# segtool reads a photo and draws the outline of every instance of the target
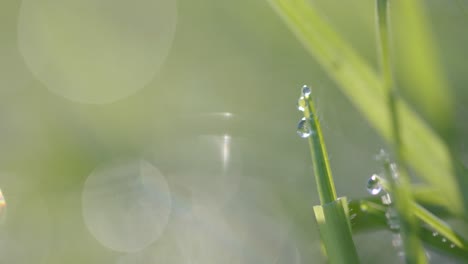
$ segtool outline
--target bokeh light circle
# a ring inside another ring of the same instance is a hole
[[[148,84],[163,63],[169,52],[175,33],[177,13],[175,0],[138,0],[134,1],[114,0],[24,0],[21,7],[18,26],[19,47],[26,64],[38,80],[54,93],[76,102],[96,104],[109,103],[127,97]]]
[[[82,206],[84,219],[88,229],[101,244],[113,250],[121,252],[135,252],[143,249],[160,238],[167,225],[171,210],[171,196],[168,184],[159,170],[151,164],[143,160],[128,159],[110,162],[94,170],[85,182],[82,198]]]

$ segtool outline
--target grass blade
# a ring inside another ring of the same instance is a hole
[[[428,26],[423,3],[419,0],[392,1],[393,16],[397,19],[394,20],[394,32],[396,36],[396,42],[400,56],[398,66],[401,70],[402,76],[407,88],[406,89],[407,93],[420,109],[430,122],[445,139],[449,139],[453,128],[453,99],[448,85],[440,65],[438,61],[436,49],[432,40],[431,32]]]
[[[272,6],[285,21],[303,44],[329,74],[339,85],[341,89],[384,138],[390,141],[392,140],[392,129],[384,93],[383,81],[369,66],[317,13],[305,0],[269,0]],[[444,143],[405,103],[400,100],[395,104],[400,113],[401,135],[401,140],[404,147],[402,151],[402,159],[410,165],[425,179],[434,186],[438,187],[446,199],[444,205],[453,212],[460,214],[464,213],[468,205],[463,203],[462,195],[468,196],[468,192],[461,193],[464,188],[463,184],[458,185],[450,151]]]
[[[319,229],[322,243],[323,243],[329,263],[335,264],[348,263],[360,263],[352,237],[351,227],[349,217],[348,203],[345,197],[337,199],[335,188],[330,167],[324,139],[312,98],[310,97],[311,89],[307,86],[302,86],[302,94],[299,100],[300,109],[303,110],[304,117],[300,122],[298,128],[298,132],[301,137],[307,138],[310,151],[321,205],[314,207],[314,213]]]
[[[428,262],[421,242],[419,238],[419,224],[412,210],[412,206],[414,203],[411,191],[410,180],[407,173],[405,162],[402,161],[403,147],[401,139],[401,134],[398,108],[396,108],[396,103],[399,98],[396,88],[393,84],[392,69],[392,64],[390,50],[389,3],[387,0],[376,0],[376,12],[378,24],[378,42],[380,49],[380,60],[388,108],[390,111],[390,119],[392,123],[392,130],[393,146],[397,156],[397,164],[400,164],[401,169],[397,171],[396,164],[390,164],[389,159],[384,160],[385,171],[393,189],[393,195],[400,220],[401,232],[405,254],[406,262],[410,264],[423,264]]]
[[[322,205],[335,201],[337,197],[332,175],[328,159],[328,156],[319,120],[315,110],[314,103],[308,92],[302,95],[299,100],[303,102],[304,110],[304,118],[308,123],[310,131],[310,135],[308,138],[309,147],[316,181],[320,200]],[[304,85],[303,89],[311,89]]]
[[[324,245],[328,260],[328,263],[335,264],[357,264],[359,261],[355,247],[352,238],[349,220],[347,216],[348,212],[347,202],[346,198],[340,198],[337,200],[324,205],[314,206],[314,211],[320,232],[321,240]]]

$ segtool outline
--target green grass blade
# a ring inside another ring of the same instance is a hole
[[[329,263],[335,264],[348,263],[359,263],[359,261],[354,243],[352,237],[348,205],[346,198],[337,198],[336,192],[330,167],[324,139],[321,128],[311,96],[311,91],[309,87],[303,85],[302,90],[302,94],[299,100],[299,105],[302,109],[305,117],[300,121],[298,129],[299,135],[307,138],[313,165],[315,179],[317,183],[317,187],[321,204],[320,206],[314,206],[314,211],[321,237]]]
[[[407,94],[411,97],[412,101],[416,103],[430,122],[444,138],[449,138],[453,125],[453,99],[442,69],[439,63],[427,19],[425,15],[425,7],[421,0],[406,0],[404,1],[392,1],[393,16],[396,18],[393,23],[396,36],[398,50],[400,55],[398,67],[401,69],[402,76],[407,88]]]
[[[304,117],[307,121],[310,128],[311,133],[308,139],[309,147],[312,160],[315,177],[320,200],[322,205],[335,201],[337,197],[327,153],[326,147],[319,120],[318,119],[312,98],[308,95],[304,95],[299,99],[304,101]],[[310,89],[306,86],[303,87]]]
[[[449,227],[441,220],[431,212],[422,207],[422,212],[415,212],[421,222],[428,224],[420,232],[420,237],[426,245],[430,246],[433,250],[466,260],[468,259],[468,253],[466,240]],[[358,233],[378,230],[389,229],[385,214],[389,205],[384,205],[379,197],[374,196],[364,199],[350,201],[349,206],[350,214],[354,216],[351,222],[353,233]],[[445,211],[438,211],[438,216],[446,218],[453,217]],[[419,211],[417,204],[413,204],[415,210]]]
[[[412,206],[414,203],[410,183],[405,164],[402,160],[402,153],[403,147],[401,139],[401,133],[398,108],[396,108],[396,103],[399,98],[396,88],[393,84],[391,55],[390,52],[390,47],[389,8],[389,2],[386,0],[376,0],[376,10],[378,30],[378,45],[380,48],[380,55],[381,67],[384,83],[384,89],[386,94],[387,104],[390,111],[390,117],[392,124],[392,132],[393,144],[397,157],[397,164],[401,165],[398,172],[396,165],[392,167],[388,159],[384,160],[385,170],[390,183],[393,190],[392,195],[395,201],[395,205],[400,219],[401,231],[406,262],[410,264],[422,264],[427,263],[425,252],[419,237],[419,223],[416,217],[413,213]]]
[[[269,0],[272,6],[286,22],[302,43],[329,74],[339,85],[342,90],[384,138],[390,141],[392,137],[392,130],[384,94],[383,82],[369,66],[317,13],[305,0]],[[433,186],[437,186],[446,198],[445,205],[453,211],[460,214],[464,212],[465,208],[461,198],[463,186],[458,186],[456,180],[450,152],[444,143],[401,99],[395,106],[399,109],[401,128],[401,140],[404,147],[402,151],[402,158]],[[468,197],[468,193],[463,194]]]
[[[339,198],[338,200],[322,205],[313,207],[319,229],[322,243],[324,244],[328,260],[328,263],[335,264],[356,264],[360,262],[352,239],[350,224],[347,216],[348,212],[347,202],[346,198]]]
[[[400,232],[402,237],[405,253],[406,263],[413,264],[423,264],[427,263],[425,252],[419,237],[420,228],[417,219],[412,210],[414,203],[408,179],[404,174],[404,171],[397,171],[395,164],[391,164],[388,160],[384,160],[384,169],[386,177],[389,180],[392,191],[392,197],[394,200],[395,207],[398,213],[398,217],[400,221]]]
[[[467,247],[467,243],[464,238],[459,235],[447,224],[429,211],[421,206],[413,202],[411,209],[414,213],[416,217],[426,224],[435,232],[439,235],[450,241],[455,246],[466,251]]]

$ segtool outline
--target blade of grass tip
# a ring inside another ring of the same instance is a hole
[[[348,203],[345,197],[337,198],[336,192],[329,163],[328,156],[321,128],[311,96],[311,89],[307,86],[303,86],[301,91],[302,95],[299,99],[299,107],[303,111],[304,117],[300,122],[298,128],[298,132],[301,137],[307,138],[314,170],[314,174],[321,203],[321,205],[313,207],[315,216],[320,233],[321,240],[324,246],[327,258],[331,264],[351,263],[360,263],[352,237]]]
[[[270,4],[285,21],[303,44],[329,74],[339,85],[341,89],[385,139],[392,140],[392,130],[390,124],[388,111],[386,105],[382,81],[362,58],[356,54],[352,48],[344,41],[340,37],[317,13],[305,0],[269,0]],[[455,177],[450,151],[442,141],[401,99],[396,105],[401,114],[401,125],[404,129],[402,130],[401,139],[405,147],[402,156],[414,169],[432,185],[438,187],[445,198],[444,205],[454,213],[461,214],[464,209],[461,198],[463,194],[468,200],[468,192],[463,193],[458,187]],[[468,208],[468,201],[465,206]]]
[[[315,110],[314,103],[310,95],[311,92],[309,86],[302,86],[302,95],[300,99],[305,101],[304,106],[304,117],[310,128],[310,135],[308,138],[309,147],[313,165],[314,173],[316,180],[320,201],[322,205],[335,201],[337,197],[327,152],[325,145],[325,143],[319,121]]]
[[[412,264],[427,263],[425,252],[419,237],[419,224],[411,209],[414,202],[411,191],[410,181],[406,171],[405,165],[402,159],[402,144],[400,132],[399,114],[396,102],[398,98],[397,92],[393,82],[391,55],[389,46],[390,40],[389,17],[389,2],[386,0],[376,0],[376,8],[378,31],[378,42],[380,49],[380,60],[384,83],[384,89],[386,94],[388,107],[390,111],[390,119],[392,124],[393,144],[397,158],[397,163],[401,168],[398,172],[396,166],[392,168],[388,159],[384,160],[384,167],[392,188],[396,207],[400,220],[401,232],[405,254],[406,262]]]

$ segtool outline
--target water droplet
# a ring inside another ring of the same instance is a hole
[[[401,235],[399,234],[394,234],[393,237],[392,241],[392,245],[396,248],[398,248],[402,246],[402,242]]]
[[[297,133],[300,137],[305,138],[309,137],[313,132],[310,126],[310,120],[307,120],[305,117],[301,119],[297,126]]]
[[[302,88],[302,95],[307,98],[308,97],[310,96],[311,92],[311,90],[309,86],[305,85]]]
[[[396,163],[391,163],[390,165],[392,176],[394,179],[398,179],[399,177],[398,167],[397,167]]]
[[[304,97],[305,96],[301,96],[298,100],[297,106],[298,110],[303,112],[307,106],[307,102]]]
[[[450,244],[450,248],[455,248],[455,244],[451,243],[453,244]]]
[[[369,179],[367,183],[367,189],[370,194],[375,195],[379,194],[381,191],[382,190],[381,181],[380,177],[376,174],[373,174]]]
[[[385,215],[387,219],[387,223],[390,229],[393,230],[399,230],[400,228],[400,223],[398,215],[398,212],[395,210],[397,209],[390,207],[392,208],[388,208],[385,214]]]
[[[376,160],[379,161],[385,161],[389,160],[389,156],[387,152],[383,149],[380,149],[379,155],[378,153],[376,156]]]
[[[386,194],[382,196],[381,197],[382,203],[386,205],[390,205],[392,202],[390,194],[386,193],[388,194]]]
[[[432,236],[436,237],[437,236],[439,235],[437,231],[436,233],[435,230],[432,234]]]
[[[444,238],[442,238],[442,242],[445,242],[443,243],[447,242],[447,240],[444,236]]]

